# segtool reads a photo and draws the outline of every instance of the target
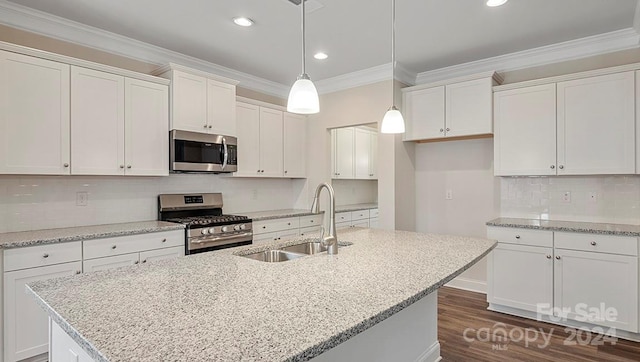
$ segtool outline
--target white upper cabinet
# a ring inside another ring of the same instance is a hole
[[[306,148],[307,144],[306,139],[306,117],[299,115],[285,112],[283,116],[284,126],[284,176],[294,178],[302,178],[306,177]]]
[[[169,154],[168,146],[169,118],[169,94],[168,86],[141,80],[125,78],[125,159],[126,163],[125,174],[141,176],[168,176]]]
[[[409,92],[403,93],[403,111],[405,116],[406,126],[406,131],[403,136],[405,140],[416,140],[437,138],[444,137],[445,111],[445,86],[417,90]]]
[[[367,179],[372,180],[377,179],[377,131],[363,127],[348,127],[335,129],[331,131],[332,145],[332,178],[337,179]]]
[[[71,73],[71,173],[79,175],[120,175],[124,173],[124,99],[124,77],[99,71],[72,66]]]
[[[634,72],[626,72],[556,83],[558,107],[557,111],[558,149],[558,175],[605,174],[626,174],[635,173],[635,87]]]
[[[61,175],[70,174],[70,148],[69,86],[69,65],[0,50],[0,173],[9,174],[40,174]]]
[[[283,166],[283,111],[260,107],[260,124],[259,131],[260,135],[259,152],[261,176],[268,177],[282,177],[284,169]]]
[[[238,169],[235,175],[240,176],[260,176],[260,159],[259,154],[260,134],[259,130],[260,124],[260,107],[252,104],[237,102],[236,107],[236,111],[238,135]]]
[[[346,128],[341,128],[332,130],[333,155],[333,173],[332,178],[337,179],[352,179],[355,177],[354,152],[354,139],[355,129],[351,127]]]
[[[403,89],[403,112],[405,113],[406,131],[403,137],[404,141],[415,141],[456,137],[462,137],[493,134],[492,86],[501,80],[495,73],[484,73],[467,78],[416,86]]]
[[[141,80],[127,78],[109,73],[73,66],[71,72],[71,173],[78,175],[115,175],[156,176],[168,175],[168,86]]]
[[[355,179],[377,179],[377,132],[361,128],[355,128],[354,150],[355,170]]]
[[[495,112],[494,125],[494,171],[496,176],[509,175],[556,175],[556,89],[555,84],[542,85],[497,92],[494,95],[494,108]]]
[[[237,136],[236,127],[236,81],[174,64],[170,64],[156,70],[154,74],[171,80],[171,112],[170,129],[175,129],[196,132],[218,134],[230,136]]]

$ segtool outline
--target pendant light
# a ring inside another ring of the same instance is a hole
[[[394,106],[395,98],[395,88],[394,84],[395,80],[395,0],[392,0],[392,40],[391,38],[392,50],[391,54],[392,62],[392,105],[385,114],[381,126],[381,133],[388,133],[393,134],[405,132],[405,125],[403,117],[400,111]]]
[[[297,80],[293,85],[288,96],[287,111],[292,113],[305,114],[313,114],[319,112],[319,99],[317,91],[313,83],[306,73],[305,62],[306,51],[305,46],[305,0],[301,0],[302,26],[302,74],[298,76]]]

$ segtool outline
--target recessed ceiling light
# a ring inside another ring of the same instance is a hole
[[[240,26],[247,27],[252,26],[254,22],[250,18],[242,17],[236,17],[234,18],[233,19],[234,23]]]
[[[323,60],[328,58],[328,55],[326,53],[322,52],[317,52],[314,56],[314,58],[319,60]]]
[[[487,0],[486,5],[492,7],[496,7],[504,4],[509,0]]]

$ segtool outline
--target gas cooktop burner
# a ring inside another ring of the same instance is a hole
[[[213,225],[230,222],[237,221],[241,221],[248,220],[248,217],[244,216],[234,215],[206,215],[204,216],[187,217],[173,218],[168,219],[165,221],[180,223],[184,224],[188,226],[196,226]]]

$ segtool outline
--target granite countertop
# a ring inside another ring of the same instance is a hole
[[[340,241],[353,243],[340,249],[337,255],[315,254],[280,263],[266,263],[234,255],[256,250],[303,242],[301,238],[258,246],[249,246],[192,255],[153,263],[38,282],[29,285],[27,289],[56,322],[97,361],[182,361],[227,360],[304,361],[330,349],[396,313],[437,289],[489,253],[497,242],[483,239],[409,232],[354,228],[338,234]]]
[[[361,203],[363,204],[342,205],[336,206],[336,212],[342,212],[357,211],[361,210],[374,209],[378,208],[378,204],[376,203]]]
[[[617,224],[605,223],[577,222],[553,220],[528,219],[512,218],[497,218],[486,223],[487,226],[491,226],[521,228],[532,229],[556,231],[573,232],[614,235],[629,236],[640,236],[640,225]]]
[[[279,209],[280,210],[257,211],[259,212],[234,213],[234,214],[246,216],[252,219],[252,221],[261,221],[273,219],[302,216],[315,215],[317,214],[312,212],[308,209]],[[323,213],[323,211],[320,212]]]
[[[0,249],[6,249],[33,246],[47,244],[102,238],[172,230],[184,230],[184,226],[180,224],[158,221],[145,221],[141,222],[123,223],[75,227],[38,230],[20,232],[0,233]]]

